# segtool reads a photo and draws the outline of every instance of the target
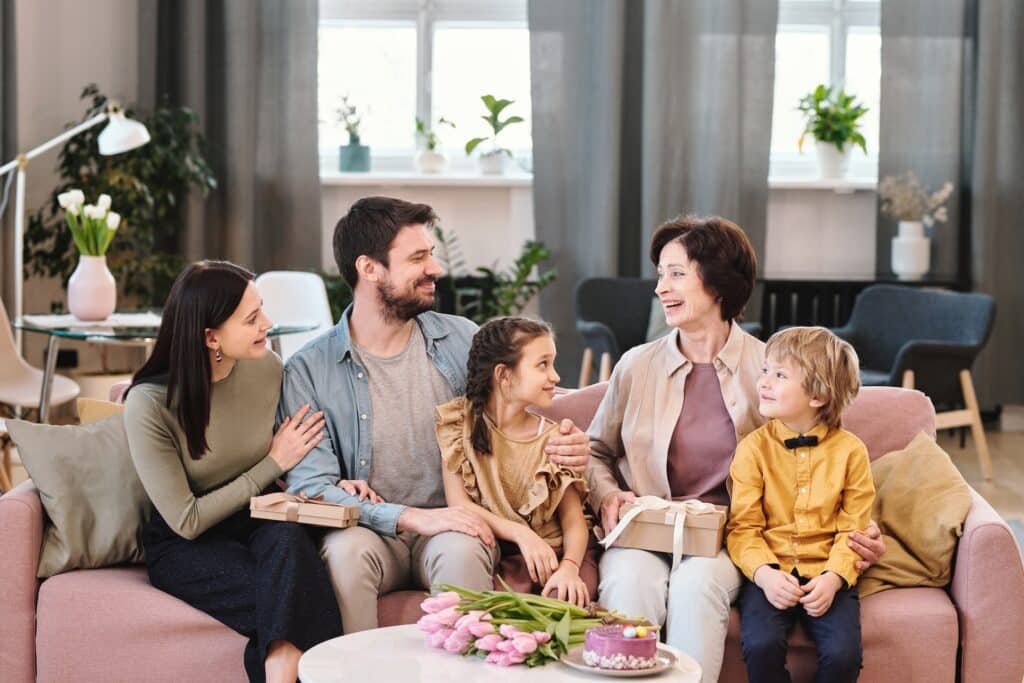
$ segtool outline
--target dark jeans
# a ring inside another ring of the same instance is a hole
[[[852,683],[857,680],[862,664],[862,649],[857,588],[846,588],[837,592],[828,611],[820,617],[810,617],[801,604],[781,612],[769,603],[763,591],[754,583],[745,580],[739,603],[741,619],[742,648],[750,683],[773,682],[790,682],[790,676],[786,666],[788,636],[798,618],[817,648],[818,666],[814,681],[824,683]]]
[[[142,536],[151,584],[206,613],[249,639],[244,656],[245,669],[251,681],[263,681],[265,677],[264,661],[270,644],[278,640],[287,641],[304,651],[321,642],[341,635],[341,619],[328,575],[318,553],[317,543],[304,526],[293,523],[252,519],[245,508],[190,541],[171,530],[155,510]]]

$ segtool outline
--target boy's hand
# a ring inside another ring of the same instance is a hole
[[[777,609],[786,610],[798,604],[804,596],[798,580],[792,575],[767,565],[763,565],[754,572],[754,583],[761,588],[770,604]]]
[[[833,601],[835,595],[844,585],[844,580],[833,572],[828,571],[811,579],[802,589],[807,592],[800,600],[809,616],[814,617],[819,617],[827,613]]]

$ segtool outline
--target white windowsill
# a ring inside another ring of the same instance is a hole
[[[391,186],[466,187],[532,187],[532,175],[519,170],[511,170],[501,175],[485,175],[477,171],[448,171],[438,174],[427,174],[414,171],[393,171],[341,172],[321,169],[321,184],[325,186]]]
[[[832,191],[838,194],[851,194],[857,191],[874,191],[877,187],[877,179],[872,177],[851,177],[839,179],[826,179],[810,177],[793,177],[777,176],[768,178],[768,185],[770,189],[787,190],[825,190]]]

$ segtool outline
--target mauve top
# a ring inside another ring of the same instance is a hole
[[[729,505],[729,500],[726,485],[731,461],[737,444],[735,427],[725,405],[719,380],[714,365],[710,363],[695,363],[685,381],[685,399],[669,445],[667,463],[667,474],[672,498],[677,500],[696,499],[720,505]]]

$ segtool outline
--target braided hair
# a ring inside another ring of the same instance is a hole
[[[483,417],[485,408],[495,388],[493,384],[494,370],[499,364],[514,369],[520,361],[524,347],[538,337],[552,334],[551,328],[545,323],[520,317],[501,317],[487,322],[478,330],[473,338],[469,353],[466,398],[470,403],[472,411],[472,422],[471,443],[477,454],[491,454],[491,444],[489,430]]]

